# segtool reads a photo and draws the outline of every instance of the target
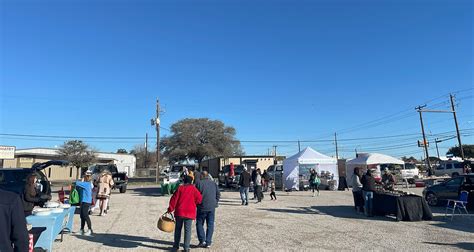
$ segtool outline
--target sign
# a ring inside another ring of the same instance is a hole
[[[11,146],[0,146],[0,159],[14,159],[15,157],[15,147]]]
[[[418,140],[418,147],[425,147],[426,144],[426,147],[429,147],[429,142],[427,142],[427,141],[423,143],[423,140]]]

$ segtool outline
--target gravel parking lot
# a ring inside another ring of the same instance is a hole
[[[228,191],[222,193],[222,200],[217,211],[216,227],[212,251],[303,251],[326,250],[393,250],[398,251],[407,250],[411,251],[444,250],[474,250],[474,217],[456,217],[454,221],[444,220],[444,208],[433,208],[434,220],[419,222],[398,222],[388,217],[367,218],[353,212],[351,192],[322,191],[320,196],[312,198],[310,192],[295,192],[289,193],[277,192],[278,201],[270,201],[268,193],[261,204],[251,202],[249,206],[241,206],[238,192]],[[161,196],[159,188],[153,187],[132,188],[125,194],[113,193],[110,213],[105,217],[91,216],[95,235],[91,237],[79,236],[75,234],[67,235],[62,243],[56,242],[53,248],[57,251],[115,251],[132,249],[137,251],[168,250],[172,247],[173,235],[159,231],[156,227],[157,218],[167,210],[169,196]],[[80,219],[76,214],[74,226],[75,232],[79,230]],[[192,245],[198,244],[194,225]],[[208,249],[191,249],[203,252]],[[420,194],[420,189],[410,189]]]

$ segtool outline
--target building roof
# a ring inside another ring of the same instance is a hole
[[[18,149],[15,151],[15,155],[38,155],[52,157],[58,156],[58,149],[50,148],[29,148],[27,149]],[[109,160],[128,158],[135,159],[135,156],[131,154],[117,153],[97,152],[93,152],[98,155],[97,156],[98,158],[103,159],[111,159]]]

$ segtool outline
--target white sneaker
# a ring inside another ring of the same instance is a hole
[[[92,230],[89,230],[85,232],[84,235],[87,236],[91,236],[92,234]]]
[[[82,228],[79,232],[80,235],[84,235],[85,233],[83,229]]]

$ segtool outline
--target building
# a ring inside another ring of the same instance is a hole
[[[210,159],[204,160],[199,164],[200,168],[208,170],[211,175],[216,178],[219,172],[224,166],[232,163],[235,165],[245,165],[249,170],[258,168],[262,170],[262,172],[268,168],[271,165],[276,164],[274,156],[233,156],[231,157],[218,157]],[[284,157],[279,156],[275,159],[283,161]]]
[[[45,148],[33,148],[29,149],[19,149],[15,151],[15,158],[10,160],[6,159],[4,160],[2,168],[29,168],[35,163],[45,162],[51,160],[56,160],[60,159],[57,149]],[[96,152],[97,159],[96,163],[108,163],[115,164],[119,172],[126,172],[128,177],[134,177],[136,170],[136,159],[134,155],[128,154]],[[59,180],[68,180],[75,179],[77,175],[77,169],[70,166],[66,167],[56,166],[52,166],[47,168],[43,171],[50,181]]]

